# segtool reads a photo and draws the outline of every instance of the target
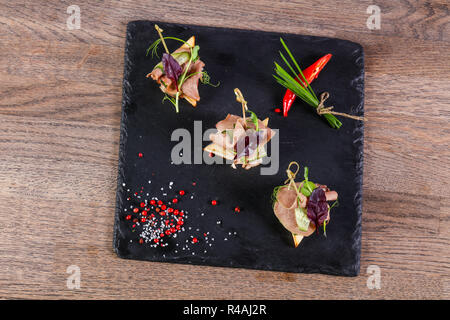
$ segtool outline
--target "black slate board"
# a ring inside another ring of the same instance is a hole
[[[280,107],[285,90],[272,79],[273,62],[281,48],[279,37],[283,38],[304,69],[326,53],[332,53],[333,57],[312,86],[317,94],[329,90],[331,97],[327,102],[341,112],[363,115],[364,79],[364,60],[362,47],[358,44],[343,40],[318,37],[171,24],[158,22],[165,35],[187,39],[193,34],[201,48],[200,55],[213,82],[220,79],[221,85],[217,88],[200,85],[201,100],[196,109],[182,101],[178,115],[169,102],[161,103],[163,95],[155,82],[145,77],[157,62],[157,58],[146,57],[146,49],[158,36],[154,28],[154,21],[133,21],[128,24],[126,40],[117,198],[114,233],[114,247],[119,257],[132,259],[292,272],[321,273],[350,276],[358,275],[360,263],[363,150],[363,122],[340,118],[344,126],[339,130],[332,129],[301,101],[296,101],[287,119],[273,112],[273,107]],[[179,142],[170,140],[173,129],[184,128],[193,133],[193,122],[200,119],[204,130],[211,128],[229,113],[240,114],[241,108],[232,92],[235,87],[240,88],[253,111],[261,118],[270,117],[269,127],[279,129],[280,161],[278,175],[261,176],[259,168],[234,170],[228,165],[171,165],[171,148]],[[270,198],[273,187],[285,182],[287,165],[294,160],[309,167],[311,180],[328,185],[339,193],[340,205],[333,209],[326,239],[321,232],[304,239],[298,248],[293,248],[291,236],[280,224],[273,213]],[[133,233],[131,224],[125,217],[146,195],[161,197],[164,192],[171,199],[180,188],[186,191],[178,206],[190,213],[184,224],[185,230],[165,248],[153,248],[148,244],[139,244],[139,225]],[[195,245],[188,243],[190,250],[182,248],[194,236],[201,240]],[[179,46],[177,42],[168,42],[171,51]],[[213,207],[209,202],[216,198],[220,205]],[[208,244],[203,236],[203,232],[210,232]],[[242,210],[238,215],[232,210],[239,205]],[[169,180],[174,182],[173,189],[168,188]],[[133,195],[137,191],[141,200]]]

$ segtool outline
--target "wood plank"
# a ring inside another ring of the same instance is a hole
[[[0,43],[0,114],[21,115],[62,119],[73,121],[87,121],[103,124],[107,123],[117,126],[120,112],[121,100],[121,88],[123,69],[123,49],[99,45],[61,43],[54,41],[36,41],[32,50],[28,51],[28,44],[20,40],[8,40]],[[450,57],[450,45],[436,45],[419,41],[414,44],[413,50],[426,52],[427,60],[410,55],[411,41],[398,41],[382,38],[376,40],[385,44],[366,47],[366,110],[370,121],[372,112],[381,110],[414,116],[421,115],[434,121],[436,117],[448,118],[447,96],[450,86],[448,75],[450,67],[447,62]],[[411,88],[422,88],[409,91],[407,95],[397,93],[406,85]],[[395,53],[387,55],[385,51],[393,48]],[[20,56],[20,63],[15,63]]]
[[[50,200],[42,202],[27,198],[15,198],[0,196],[0,210],[8,209],[14,217],[32,209],[43,214],[23,225],[20,234],[8,226],[1,232],[2,251],[0,265],[7,265],[7,272],[0,276],[0,296],[18,297],[18,291],[21,297],[52,298],[59,296],[71,298],[110,298],[119,297],[136,298],[155,295],[154,289],[159,287],[156,298],[173,298],[177,287],[177,298],[187,298],[194,293],[199,298],[244,298],[250,295],[256,298],[302,299],[323,298],[378,298],[388,296],[395,298],[439,298],[442,287],[441,277],[445,275],[445,270],[438,269],[449,260],[436,261],[441,249],[448,245],[448,238],[446,243],[426,236],[407,237],[409,230],[396,230],[394,235],[373,228],[370,220],[364,221],[363,256],[360,278],[348,278],[319,275],[307,275],[223,268],[218,268],[143,262],[118,259],[111,250],[113,204],[97,204],[96,200]],[[82,279],[80,292],[66,289],[67,268],[70,264],[80,266]],[[371,290],[367,288],[367,266],[376,264],[381,268],[382,290]],[[333,290],[319,290],[331,286]],[[152,273],[148,276],[146,270]]]
[[[19,217],[37,212],[39,217],[21,225],[21,232],[17,234],[15,226],[18,222],[13,219],[3,226],[0,234],[1,252],[0,265],[7,265],[10,276],[0,279],[0,296],[18,290],[26,283],[31,286],[46,283],[45,291],[21,290],[21,296],[50,297],[55,293],[67,297],[113,298],[123,295],[134,298],[146,291],[150,295],[154,287],[162,280],[168,287],[181,285],[180,279],[173,280],[173,274],[186,273],[192,286],[179,292],[179,298],[187,297],[195,290],[200,298],[219,297],[225,293],[224,280],[240,284],[232,293],[236,299],[252,292],[259,298],[269,298],[276,292],[292,299],[317,298],[376,298],[389,293],[399,298],[439,297],[443,287],[436,277],[448,275],[449,256],[443,253],[449,245],[450,239],[439,236],[440,199],[431,197],[422,200],[408,193],[394,193],[365,189],[363,230],[362,275],[357,280],[315,275],[302,275],[218,268],[184,266],[121,260],[112,251],[112,233],[115,191],[115,167],[118,133],[116,128],[75,122],[49,121],[12,117],[6,117],[7,121],[1,121],[0,149],[9,151],[1,154],[0,178],[0,212],[9,212],[10,217]],[[365,271],[369,264],[379,265],[387,285],[383,294],[367,289]],[[75,293],[65,288],[66,268],[73,263],[81,268],[86,290]],[[332,285],[336,290],[325,295],[316,291],[319,284],[323,286]],[[124,291],[120,284],[123,280],[135,283],[136,291]],[[141,268],[152,268],[153,278],[140,279]],[[158,294],[162,298],[170,298],[171,290]],[[400,286],[408,291],[395,291],[395,286]],[[300,285],[304,288],[300,293],[296,289]],[[217,272],[221,273],[220,279],[216,278]],[[19,164],[12,159],[21,159]],[[123,270],[130,272],[124,275]]]
[[[249,299],[450,299],[450,198],[449,194],[450,168],[449,102],[450,98],[450,21],[448,1],[377,1],[382,13],[381,30],[368,30],[366,9],[373,1],[343,0],[337,4],[323,0],[312,2],[296,0],[275,2],[267,0],[237,1],[176,1],[165,2],[134,0],[108,2],[100,5],[84,0],[76,1],[81,9],[81,29],[68,31],[66,25],[68,2],[26,1],[22,3],[0,0],[0,270],[0,298],[150,298]],[[363,224],[361,276],[353,278],[142,262],[118,259],[112,249],[112,235],[117,168],[125,28],[128,21],[137,19],[160,20],[171,22],[338,37],[361,43],[365,51],[366,77],[366,107]],[[69,290],[66,286],[68,265],[78,265],[81,270],[81,290]],[[381,270],[381,290],[370,290],[366,286],[368,265],[378,265]]]
[[[368,6],[374,3],[368,0],[360,1],[349,0],[339,1],[338,5],[325,0],[311,2],[303,1],[284,1],[274,2],[269,0],[249,1],[244,2],[236,0],[224,2],[217,0],[208,1],[207,5],[201,2],[176,0],[168,2],[129,0],[113,2],[100,6],[90,4],[85,0],[81,0],[76,3],[81,8],[82,22],[81,30],[67,32],[66,27],[67,14],[65,9],[73,3],[62,3],[55,4],[43,1],[28,2],[24,5],[15,5],[7,1],[3,0],[0,21],[0,35],[11,37],[12,36],[36,40],[81,41],[88,43],[106,44],[111,43],[120,44],[124,33],[126,21],[142,19],[149,20],[163,20],[169,22],[181,22],[189,24],[209,25],[273,31],[300,33],[347,38],[355,33],[362,33],[366,35],[381,34],[385,36],[450,42],[448,4],[445,0],[425,1],[406,0],[401,2],[395,2],[384,0],[376,1],[381,10],[381,30],[369,30],[365,24],[369,16],[366,12]]]

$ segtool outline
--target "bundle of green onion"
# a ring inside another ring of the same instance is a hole
[[[311,106],[317,109],[320,103],[319,100],[306,79],[305,78],[297,62],[282,38],[280,38],[281,43],[298,71],[297,73],[286,58],[280,50],[279,52],[281,57],[290,70],[294,76],[292,76],[285,70],[275,61],[275,69],[276,75],[273,75],[277,82],[294,93],[298,97]],[[343,125],[334,115],[329,113],[322,114],[332,128],[338,129]],[[304,83],[308,84],[306,88],[300,83]],[[303,80],[300,79],[299,75],[301,76]]]

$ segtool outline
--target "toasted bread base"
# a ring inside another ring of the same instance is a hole
[[[191,36],[185,43],[176,50],[173,52],[188,50],[193,47],[195,46],[195,36]]]
[[[197,103],[197,100],[194,99],[188,96],[183,96],[184,99],[188,102],[194,107],[196,107]]]
[[[228,160],[234,160],[234,153],[231,152],[225,149],[214,143],[211,143],[211,144],[205,147],[204,150],[206,151],[214,154]]]
[[[210,144],[204,148],[204,151],[212,153],[223,158],[231,161],[235,160],[235,154],[232,152],[214,143]],[[249,159],[248,162],[249,164],[260,159]],[[264,153],[262,153],[262,157],[264,157],[268,154]]]
[[[292,234],[293,239],[295,248],[298,247],[298,246],[304,237],[305,236],[294,234]]]

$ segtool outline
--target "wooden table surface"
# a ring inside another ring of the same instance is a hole
[[[450,23],[448,1],[379,0],[375,1],[273,1],[269,0],[239,1],[135,1],[14,1],[0,0],[0,271],[0,298],[90,298],[182,299],[186,298],[237,299],[371,299],[418,298],[448,299],[450,295],[450,215],[450,133]],[[362,254],[360,276],[352,278],[143,262],[118,259],[112,248],[125,36],[127,22],[139,19],[158,20],[180,23],[336,37],[362,43],[366,57],[366,109]],[[381,29],[372,31],[367,26],[367,6],[377,4],[381,10]],[[81,29],[67,30],[68,5],[77,4],[81,10]],[[66,285],[69,265],[79,266],[81,273],[81,288],[70,290]],[[381,272],[381,289],[369,289],[367,267],[377,265]]]

